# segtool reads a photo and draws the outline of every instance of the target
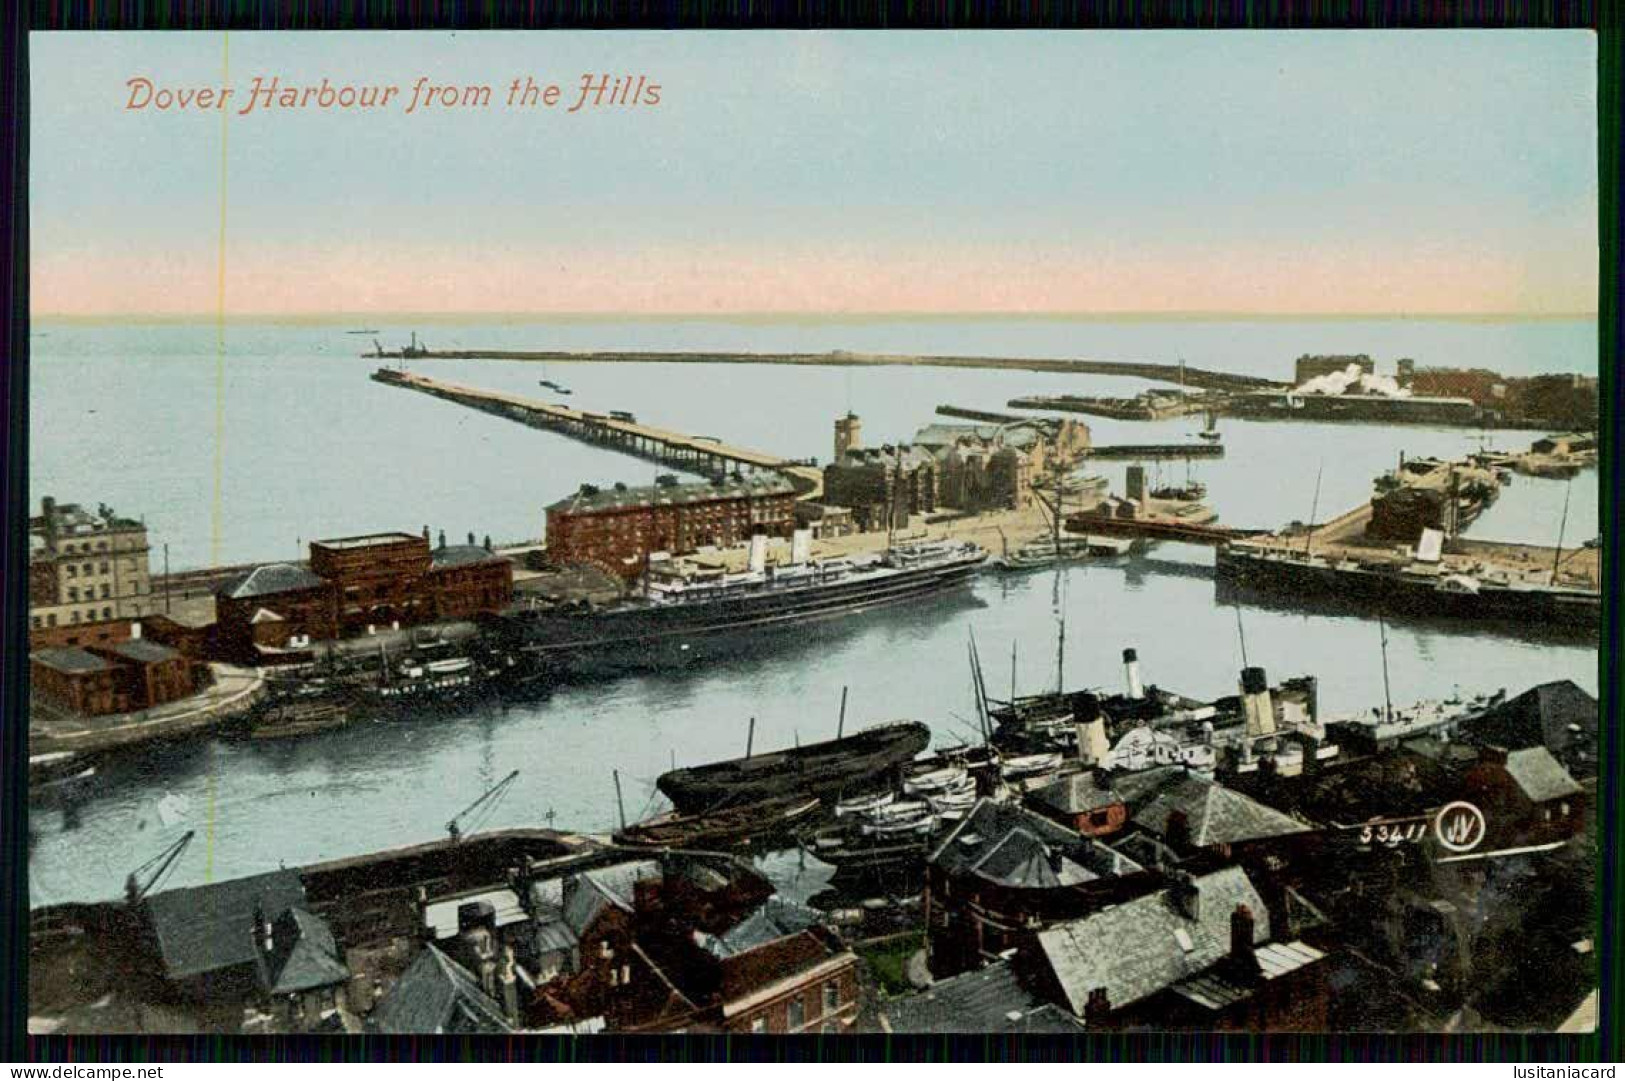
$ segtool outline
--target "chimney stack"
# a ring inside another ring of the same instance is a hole
[[[1172,873],[1172,883],[1170,887],[1170,896],[1181,915],[1188,920],[1195,921],[1200,920],[1200,891],[1195,883],[1194,877],[1190,872],[1177,870]]]
[[[1122,655],[1126,677],[1128,698],[1140,700],[1144,695],[1136,649],[1132,648],[1124,648]]]
[[[1104,715],[1101,710],[1099,700],[1093,694],[1083,693],[1074,700],[1073,718],[1077,742],[1079,764],[1086,769],[1101,765],[1110,750]]]
[[[1084,1020],[1086,1027],[1091,1029],[1105,1027],[1111,1012],[1111,1007],[1106,987],[1097,987],[1089,991],[1084,1010]]]
[[[1230,960],[1240,973],[1255,974],[1259,971],[1254,945],[1255,919],[1249,907],[1244,904],[1238,904],[1230,917],[1231,939],[1229,955]]]

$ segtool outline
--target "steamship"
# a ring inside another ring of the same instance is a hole
[[[805,558],[805,537],[797,537],[791,564],[770,566],[765,564],[766,538],[753,537],[749,569],[742,572],[707,571],[647,575],[643,593],[600,607],[583,602],[509,610],[502,628],[517,639],[515,645],[537,659],[590,655],[602,658],[618,654],[644,657],[669,649],[683,650],[720,636],[795,626],[931,596],[964,584],[986,562],[987,552],[968,542],[937,541],[895,546],[882,554],[812,561]]]

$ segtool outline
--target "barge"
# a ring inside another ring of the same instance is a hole
[[[707,814],[725,808],[796,796],[834,800],[880,787],[930,744],[931,732],[926,725],[915,722],[897,722],[868,728],[843,738],[668,772],[657,779],[657,787],[683,814]]]

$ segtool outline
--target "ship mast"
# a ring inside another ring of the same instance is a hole
[[[1391,721],[1393,712],[1392,707],[1387,652],[1386,624],[1381,610],[1379,608],[1378,616],[1384,691],[1384,721]]]
[[[1552,586],[1557,586],[1557,575],[1562,555],[1562,549],[1572,487],[1572,476],[1565,487],[1565,497],[1563,509],[1560,521],[1560,526],[1554,558],[1551,576],[1551,582]]]
[[[1318,514],[1318,500],[1320,492],[1324,463],[1323,460],[1317,469],[1317,473],[1312,503],[1311,513],[1307,532],[1304,553],[1306,560],[1309,556],[1315,529],[1315,520]]]

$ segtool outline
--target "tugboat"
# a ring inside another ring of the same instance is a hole
[[[884,786],[894,774],[930,744],[930,728],[916,722],[899,722],[867,728],[844,738],[690,768],[671,771],[658,778],[657,787],[684,814],[699,814],[796,795],[835,799]]]

